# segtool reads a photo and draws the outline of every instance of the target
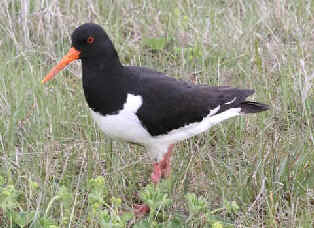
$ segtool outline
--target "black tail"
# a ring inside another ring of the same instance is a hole
[[[249,101],[245,101],[240,104],[241,109],[241,113],[255,113],[265,111],[269,109],[270,108],[269,105],[264,104],[256,102]]]

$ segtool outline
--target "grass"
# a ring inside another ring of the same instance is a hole
[[[231,1],[204,1],[200,0],[170,1],[163,0],[101,1],[64,0],[60,1],[36,0],[31,1],[3,0],[0,6],[0,162],[0,227],[111,227],[113,223],[120,227],[313,227],[314,205],[314,150],[313,123],[314,101],[313,97],[314,59],[314,3],[310,1],[275,0]],[[112,39],[124,64],[147,66],[166,73],[174,77],[202,84],[227,85],[256,89],[254,99],[271,105],[272,109],[267,112],[229,120],[205,133],[176,145],[172,162],[173,170],[172,177],[155,188],[150,185],[151,163],[142,148],[106,138],[92,120],[85,102],[80,81],[81,69],[79,63],[73,64],[45,86],[40,83],[42,78],[70,47],[70,35],[74,28],[83,23],[90,21],[101,24]],[[134,218],[131,213],[133,205],[143,201],[151,205],[152,210],[146,218]]]

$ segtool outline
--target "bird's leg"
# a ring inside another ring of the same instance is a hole
[[[161,171],[161,177],[166,178],[170,176],[171,170],[171,157],[172,151],[174,147],[174,144],[171,144],[168,148],[168,150],[166,154],[165,154],[163,159],[160,163]]]
[[[152,182],[155,184],[159,183],[161,178],[161,172],[162,174],[161,170],[160,163],[156,162],[158,163],[154,163],[153,166],[153,171],[151,175]]]
[[[144,204],[138,204],[134,205],[134,213],[136,217],[141,217],[149,213],[150,211],[150,209],[148,205]]]
[[[159,183],[161,178],[165,178],[170,176],[171,168],[171,160],[170,162],[171,155],[174,145],[175,144],[171,144],[168,148],[168,150],[161,161],[153,164],[153,172],[151,176],[152,180],[153,183],[155,184]]]
[[[173,144],[168,147],[168,151],[167,152],[164,156],[162,160],[153,164],[153,171],[151,175],[152,181],[155,184],[159,183],[161,178],[164,178],[169,177],[171,169],[171,160],[170,162],[171,155],[174,145],[175,144]],[[148,205],[144,204],[138,204],[134,206],[134,213],[136,217],[141,217],[149,213],[150,209]]]

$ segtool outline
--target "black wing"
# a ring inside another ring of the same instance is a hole
[[[129,90],[136,94],[140,94],[143,98],[143,103],[141,107],[137,112],[137,116],[151,135],[155,136],[165,134],[170,131],[186,125],[190,123],[201,121],[206,116],[215,108],[220,105],[220,109],[216,114],[220,113],[230,108],[240,107],[247,97],[253,94],[255,90],[241,89],[224,86],[225,87],[211,87],[199,85],[195,85],[169,77],[159,72],[156,72],[146,68],[138,67],[125,67],[128,77],[133,77],[134,87]]]

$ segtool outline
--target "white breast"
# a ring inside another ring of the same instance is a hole
[[[105,134],[111,137],[115,138],[119,138],[123,140],[137,143],[142,144],[146,144],[151,139],[151,135],[149,133],[141,124],[136,114],[137,111],[141,106],[143,102],[141,96],[136,96],[128,93],[126,102],[123,107],[117,114],[107,115],[104,116],[98,113],[91,110],[92,116],[98,125]]]

